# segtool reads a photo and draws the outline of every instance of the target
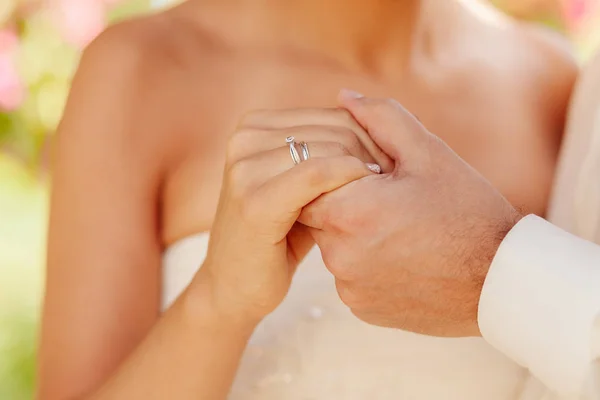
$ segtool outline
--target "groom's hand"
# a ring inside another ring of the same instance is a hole
[[[320,248],[326,265],[335,276],[338,293],[354,314],[368,323],[439,336],[478,336],[477,311],[481,289],[491,261],[504,237],[520,217],[506,199],[437,137],[427,131],[416,118],[395,101],[366,98],[346,90],[340,96],[341,104],[349,110],[382,149],[396,161],[393,173],[366,177],[320,198],[304,210],[300,221],[312,228],[312,234]]]

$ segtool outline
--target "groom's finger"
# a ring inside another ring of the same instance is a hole
[[[408,163],[419,158],[419,154],[426,150],[430,135],[421,123],[414,116],[395,100],[391,99],[377,99],[365,97],[358,93],[347,90],[342,90],[339,95],[339,101],[367,131],[377,145],[397,162]]]
[[[331,207],[336,201],[337,194],[334,190],[334,192],[327,193],[321,196],[303,208],[298,218],[298,222],[310,228],[314,231],[320,231],[329,228],[332,225],[328,222],[331,220]],[[312,236],[317,240],[317,237]]]

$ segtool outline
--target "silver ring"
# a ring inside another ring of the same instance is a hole
[[[310,153],[308,148],[308,144],[305,142],[301,142],[300,145],[302,152],[302,161],[307,161],[310,157]]]
[[[289,144],[289,148],[291,157],[295,165],[299,164],[302,161],[296,148],[296,144],[294,136],[290,136],[286,138],[286,143]]]

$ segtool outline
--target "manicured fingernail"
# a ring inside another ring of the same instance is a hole
[[[340,97],[350,100],[355,99],[359,99],[364,97],[364,95],[358,92],[352,90],[346,89],[341,89],[340,93]]]
[[[366,163],[367,168],[371,171],[376,174],[380,174],[381,172],[381,168],[378,164],[370,163]]]

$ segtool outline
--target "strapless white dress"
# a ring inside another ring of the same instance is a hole
[[[322,263],[319,250],[315,248],[298,269],[288,296],[278,309],[266,318],[253,335],[244,356],[229,398],[233,400],[428,400],[540,400],[553,399],[526,371],[478,338],[445,339],[429,337],[401,331],[371,326],[359,320],[346,308],[337,295],[333,278]],[[209,236],[205,233],[182,240],[170,247],[164,254],[163,271],[163,310],[168,308],[188,284],[201,265],[206,254]]]

